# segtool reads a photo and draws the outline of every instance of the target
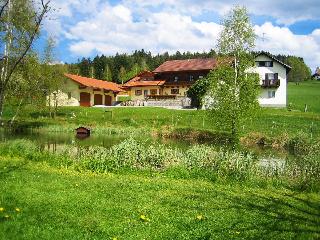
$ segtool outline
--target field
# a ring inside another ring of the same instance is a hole
[[[215,126],[211,116],[206,114],[204,110],[172,110],[160,108],[143,107],[113,108],[89,108],[69,107],[59,108],[58,115],[55,119],[50,118],[47,109],[39,110],[28,106],[25,110],[17,119],[19,124],[23,126],[34,126],[41,127],[48,131],[73,131],[74,128],[80,125],[89,126],[96,132],[102,132],[108,129],[115,129],[121,132],[139,131],[139,133],[144,132],[152,132],[152,130],[173,130],[179,128],[183,128],[219,132],[220,130]],[[244,136],[253,132],[258,132],[270,136],[277,136],[286,133],[290,135],[294,135],[301,133],[314,137],[320,136],[320,82],[312,81],[297,84],[289,83],[288,89],[288,103],[291,103],[292,109],[262,109],[252,120],[247,122],[242,126],[241,133]],[[6,107],[5,118],[9,120],[14,114],[15,109]],[[308,111],[304,112],[304,104],[308,104]]]
[[[316,113],[320,113],[320,81],[307,81],[309,82],[304,82],[297,85],[294,83],[289,83],[288,86],[288,104],[290,104],[291,103],[293,108],[298,110],[300,111],[304,111],[305,105],[307,103],[308,111]]]
[[[289,135],[289,139],[300,152],[296,162],[289,160],[286,171],[271,171],[261,172],[257,167],[257,159],[240,152],[231,152],[223,153],[207,146],[196,145],[187,150],[178,150],[160,145],[146,146],[130,138],[109,149],[98,147],[84,148],[83,158],[78,158],[72,149],[58,155],[43,151],[32,142],[22,140],[0,143],[0,239],[178,239],[320,239],[320,199],[319,186],[320,167],[319,163],[320,111],[320,82],[306,82],[299,85],[289,84],[288,102],[292,103],[292,109],[264,109],[251,121],[243,125],[241,135],[250,137],[253,133],[273,137]],[[47,110],[34,109],[27,106],[14,124],[18,129],[31,126],[42,131],[71,132],[79,125],[91,126],[94,134],[142,135],[146,134],[182,132],[220,132],[205,111],[187,110],[171,110],[159,108],[60,108],[56,119],[49,118]],[[14,114],[14,108],[6,108],[5,117],[6,123]],[[304,104],[308,104],[308,112],[303,112]],[[309,145],[312,137],[317,145]],[[278,144],[286,138],[280,137]]]
[[[221,179],[212,180],[199,176],[189,176],[187,170],[157,171],[130,171],[98,173],[65,166],[56,165],[56,157],[33,151],[29,146],[23,147],[20,143],[16,157],[10,157],[7,151],[8,147],[1,146],[0,169],[1,190],[0,207],[0,239],[269,239],[318,239],[320,235],[320,194],[316,191],[305,191],[291,188],[280,183],[265,181],[240,181]]]

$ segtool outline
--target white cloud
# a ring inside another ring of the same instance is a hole
[[[130,52],[134,50],[143,48],[154,53],[184,51],[207,51],[215,47],[216,42],[221,26],[216,23],[207,21],[197,22],[193,20],[192,16],[198,16],[206,12],[216,12],[221,15],[227,12],[236,1],[230,0],[218,0],[214,1],[200,0],[196,1],[188,0],[124,0],[119,4],[112,6],[108,2],[99,0],[53,0],[54,8],[59,10],[53,14],[56,20],[46,21],[45,26],[47,31],[70,44],[69,51],[77,57],[88,56],[95,53],[111,55],[117,52]],[[271,23],[265,23],[260,26],[255,26],[255,30],[258,36],[262,37],[264,32],[265,38],[263,42],[261,38],[257,38],[257,50],[265,50],[275,54],[287,54],[301,56],[312,69],[320,64],[320,28],[307,35],[297,35],[293,33],[286,27],[278,27]],[[288,24],[305,19],[316,19],[318,15],[317,0],[307,0],[303,2],[299,0],[283,1],[270,0],[266,1],[245,0],[240,3],[246,5],[250,12],[256,15],[272,16],[279,22]]]
[[[320,65],[320,28],[307,35],[296,35],[291,32],[287,27],[279,27],[267,22],[260,26],[255,26],[255,33],[259,36],[256,43],[257,47],[255,48],[258,50],[265,50],[270,52],[274,54],[279,54],[294,55],[298,56],[303,57],[306,63],[314,70],[316,66]]]
[[[278,23],[289,25],[302,20],[319,19],[319,0],[304,0],[306,1],[296,0],[287,1],[279,0],[270,0],[266,1],[248,0],[237,1],[231,0],[217,0],[213,1],[203,0],[151,0],[147,1],[143,0],[124,0],[125,4],[135,9],[137,6],[145,8],[152,7],[152,8],[159,7],[163,8],[165,11],[169,11],[192,15],[201,15],[204,11],[215,12],[221,15],[227,13],[236,4],[246,6],[250,13],[259,16],[271,16],[275,18]]]
[[[220,29],[219,25],[215,23],[202,22],[200,23],[192,21],[191,17],[177,14],[165,13],[164,12],[151,14],[151,13],[145,15],[145,19],[141,21],[134,21],[132,17],[132,12],[127,8],[122,5],[118,5],[113,7],[107,4],[103,8],[99,14],[86,21],[82,21],[78,23],[67,32],[66,37],[74,41],[70,49],[73,53],[78,55],[79,45],[82,48],[88,47],[88,50],[81,50],[81,53],[86,52],[88,56],[93,51],[106,54],[113,54],[116,52],[129,52],[138,49],[147,49],[155,53],[165,51],[174,52],[178,50],[183,51],[191,51],[206,50],[212,48]]]

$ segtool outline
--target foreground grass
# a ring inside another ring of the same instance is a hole
[[[266,186],[262,187],[233,183],[222,183],[196,179],[183,180],[166,177],[161,175],[147,176],[128,174],[96,174],[89,172],[80,173],[75,171],[52,167],[45,163],[29,162],[20,158],[8,158],[1,157],[0,162],[1,166],[0,205],[5,210],[1,213],[0,232],[0,239],[157,239],[316,239],[320,238],[320,208],[319,203],[320,197],[319,193],[311,193],[299,192],[279,187]]]

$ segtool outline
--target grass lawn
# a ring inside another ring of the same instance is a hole
[[[303,111],[306,103],[308,107],[308,111],[318,113],[320,113],[320,81],[316,81],[314,80],[312,81],[303,82],[298,85],[294,83],[289,83],[288,86],[288,104],[291,103],[294,109],[301,110],[299,111]]]
[[[96,174],[88,172],[79,173],[75,171],[52,167],[45,163],[27,162],[20,158],[8,159],[1,157],[0,161],[1,167],[0,178],[1,182],[0,189],[1,193],[0,206],[3,210],[0,214],[0,239],[184,239],[316,239],[320,239],[320,195],[316,193],[299,192],[279,187],[242,185],[235,183],[212,182],[199,179],[177,179],[160,175],[148,176],[133,174]]]
[[[99,108],[67,107],[59,108],[58,116],[54,119],[48,118],[48,111],[39,111],[39,109],[27,108],[20,115],[17,120],[25,123],[27,127],[31,125],[38,126],[43,126],[44,129],[56,131],[72,131],[76,126],[83,125],[87,125],[92,127],[94,131],[104,130],[107,128],[114,128],[126,132],[141,130],[148,133],[152,129],[163,130],[167,130],[179,128],[187,128],[201,130],[207,130],[220,131],[213,123],[212,116],[208,116],[204,110],[171,110],[162,108],[150,107],[135,107]],[[253,120],[246,122],[241,130],[243,135],[253,132],[259,132],[268,135],[274,136],[279,135],[285,132],[292,135],[302,132],[308,135],[320,136],[320,82],[312,81],[300,83],[298,86],[293,83],[289,83],[288,88],[288,103],[292,103],[293,111],[289,111],[286,109],[273,109],[263,108],[260,113],[253,118]],[[5,110],[5,119],[10,119],[15,113],[14,108],[8,106]],[[303,112],[305,102],[308,106],[308,112]]]
[[[320,193],[316,190],[302,191],[278,181],[259,181],[249,180],[241,183],[234,180],[226,180],[214,178],[189,175],[172,170],[164,171],[128,171],[124,170],[119,173],[95,173],[75,168],[66,168],[53,161],[53,156],[33,151],[32,147],[25,150],[15,147],[16,154],[0,154],[0,239],[159,239],[320,239]],[[23,113],[18,120],[27,125],[42,126],[45,130],[72,131],[77,125],[90,125],[97,131],[109,128],[119,129],[124,132],[140,130],[147,133],[154,129],[163,131],[179,128],[185,128],[205,130],[220,130],[211,124],[212,120],[202,111],[189,110],[183,111],[158,108],[93,108],[68,107],[60,109],[56,119],[49,118],[47,113],[32,109]],[[315,89],[320,89],[320,83],[308,82],[296,86],[289,83],[289,101],[294,101],[294,110],[302,110],[305,100],[312,112],[290,111],[283,109],[263,109],[259,115],[243,126],[243,134],[258,132],[274,135],[285,133],[295,134],[301,131],[309,135],[312,127],[313,136],[320,137],[320,110],[315,99],[320,99]],[[14,112],[12,108],[7,108],[5,117],[9,119]],[[299,93],[304,94],[306,100],[300,99]]]

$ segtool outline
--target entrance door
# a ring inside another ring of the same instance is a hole
[[[94,105],[102,105],[102,95],[100,94],[95,94],[94,97]]]
[[[82,92],[80,94],[80,106],[89,107],[90,107],[90,93]]]
[[[107,106],[111,106],[112,102],[112,97],[108,95],[105,95],[105,105]]]

